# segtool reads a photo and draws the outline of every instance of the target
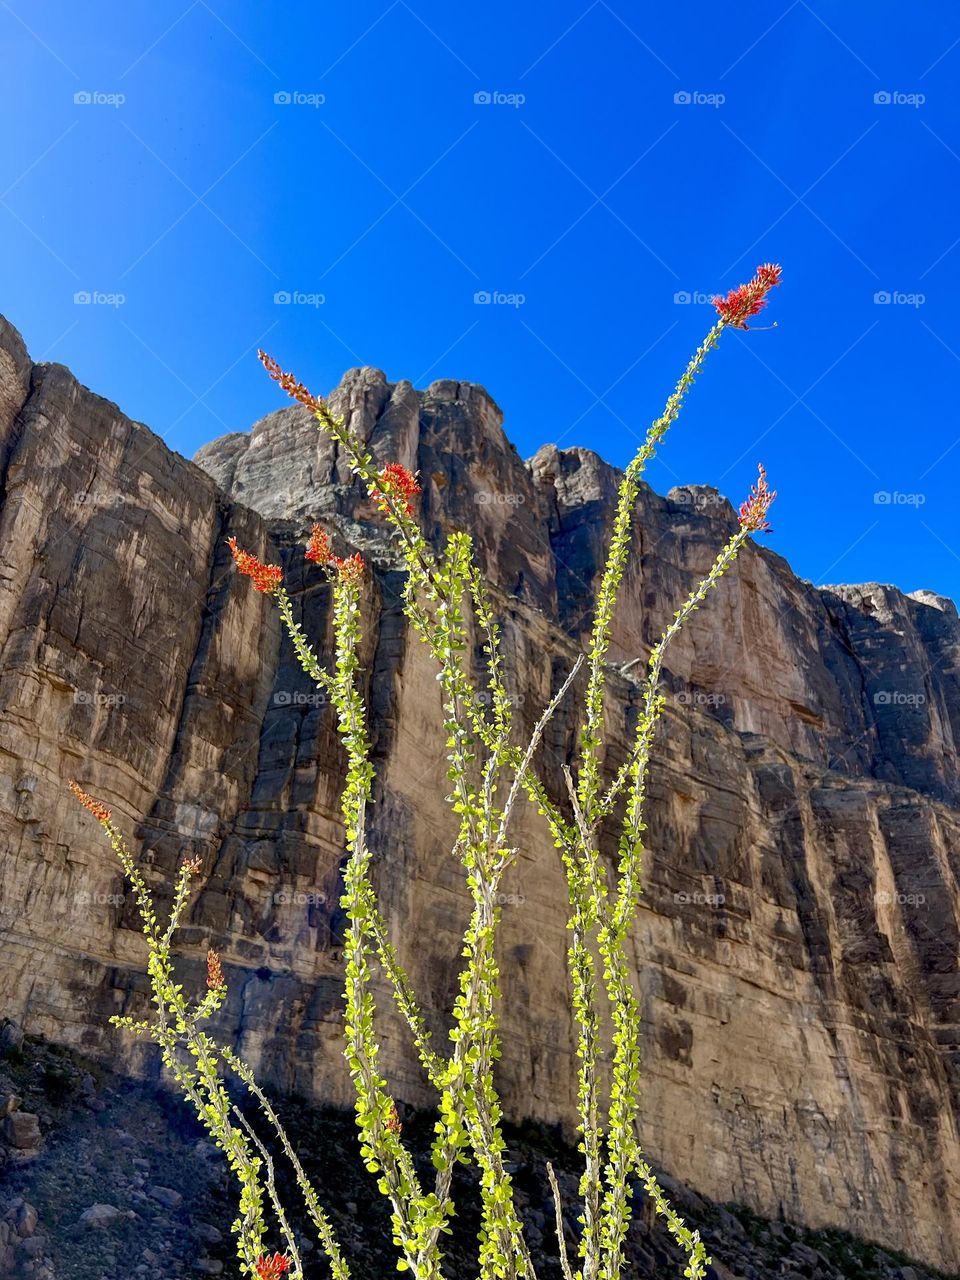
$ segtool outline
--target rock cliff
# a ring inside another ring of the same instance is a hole
[[[142,1010],[147,986],[134,908],[98,828],[63,790],[72,775],[109,803],[160,888],[187,851],[203,858],[201,886],[182,937],[185,973],[199,982],[206,944],[222,949],[231,989],[221,1027],[269,1080],[321,1100],[345,1102],[350,1088],[341,1056],[340,753],[332,712],[301,675],[268,603],[232,572],[225,536],[282,561],[305,626],[321,643],[329,633],[329,591],[297,549],[311,520],[324,518],[375,564],[365,596],[369,698],[378,777],[375,829],[379,887],[397,946],[440,1031],[466,906],[449,848],[437,687],[429,661],[402,624],[399,574],[378,518],[303,410],[293,406],[203,448],[191,464],[56,365],[33,366],[16,331],[0,327],[0,955],[0,1011],[32,1032],[149,1072],[148,1052],[103,1025],[108,1014]],[[647,890],[634,945],[646,1016],[645,1146],[654,1162],[704,1195],[814,1227],[838,1225],[951,1270],[960,1264],[960,764],[960,622],[951,601],[879,585],[814,589],[769,550],[752,544],[669,657],[669,705],[652,776]],[[440,380],[423,391],[363,368],[349,372],[331,399],[378,456],[421,471],[423,527],[438,540],[452,527],[469,529],[500,602],[511,686],[526,724],[534,721],[584,641],[618,473],[588,450],[545,447],[525,463],[503,435],[500,410],[480,386]],[[516,830],[525,854],[506,888],[503,1092],[513,1116],[569,1123],[576,1084],[564,971],[564,895],[552,848],[535,814],[523,813]],[[619,712],[611,721],[611,766],[623,757],[639,693],[634,668],[731,529],[734,511],[713,489],[642,490],[614,645]],[[416,1105],[428,1096],[400,1025],[385,1018],[385,1066],[399,1096]],[[542,763],[554,787],[575,728],[568,708],[551,726]]]

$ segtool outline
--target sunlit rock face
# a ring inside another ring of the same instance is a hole
[[[33,366],[17,333],[0,329],[0,813],[0,1012],[35,1032],[152,1072],[150,1052],[104,1025],[108,1014],[147,1008],[144,951],[133,904],[98,828],[63,786],[73,776],[110,805],[161,895],[184,855],[200,854],[204,872],[182,936],[184,981],[200,983],[205,946],[220,948],[231,987],[220,1028],[275,1084],[341,1103],[351,1095],[342,1055],[341,754],[332,711],[301,674],[268,601],[232,572],[227,535],[265,558],[282,559],[298,612],[321,649],[330,647],[329,590],[299,549],[313,519],[327,520],[341,550],[360,549],[374,567],[365,587],[364,668],[378,781],[373,828],[379,890],[393,936],[438,1035],[445,1030],[467,900],[451,847],[438,689],[430,660],[403,623],[397,562],[375,510],[302,408],[285,409],[203,448],[191,464],[56,365]],[[878,585],[813,589],[774,554],[752,543],[668,655],[668,706],[652,777],[646,892],[633,946],[645,1015],[644,1141],[652,1160],[705,1194],[815,1226],[836,1223],[947,1268],[960,1264],[959,1009],[960,624],[949,600]],[[500,604],[508,673],[521,721],[530,728],[585,642],[619,474],[590,451],[546,446],[525,463],[505,438],[497,405],[480,386],[442,380],[421,391],[362,368],[348,373],[331,400],[376,455],[420,471],[424,528],[438,543],[450,529],[468,529]],[[526,810],[515,821],[521,856],[505,889],[502,1087],[510,1114],[572,1125],[576,1061],[564,967],[564,886],[543,822]],[[614,641],[608,766],[626,752],[646,653],[733,527],[733,508],[712,489],[642,490]],[[404,1030],[388,1008],[382,1020],[385,1069],[398,1096],[415,1105],[429,1098]],[[540,766],[557,794],[576,728],[571,703],[549,727]]]

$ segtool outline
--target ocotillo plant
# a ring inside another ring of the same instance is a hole
[[[325,662],[302,631],[279,566],[264,563],[229,540],[237,568],[256,590],[272,597],[303,669],[335,707],[347,761],[342,803],[345,847],[345,1054],[355,1090],[361,1155],[390,1205],[398,1269],[423,1280],[444,1276],[444,1237],[453,1230],[452,1174],[458,1161],[477,1169],[482,1206],[476,1259],[481,1280],[536,1280],[538,1261],[527,1247],[506,1162],[496,1064],[501,1052],[498,938],[502,879],[520,853],[511,842],[511,818],[525,796],[547,822],[565,873],[568,896],[568,965],[577,1038],[579,1134],[581,1155],[579,1256],[572,1260],[566,1247],[559,1184],[551,1167],[559,1254],[565,1280],[616,1280],[622,1271],[633,1187],[639,1181],[685,1256],[684,1276],[698,1280],[708,1263],[703,1244],[670,1206],[640,1146],[640,1008],[626,947],[642,888],[646,783],[656,728],[665,705],[660,678],[666,648],[731,564],[750,535],[766,530],[771,500],[763,466],[731,537],[649,654],[633,748],[612,776],[605,776],[605,710],[610,693],[608,653],[618,592],[630,554],[634,513],[642,471],[680,410],[685,396],[726,327],[746,329],[780,279],[780,267],[764,264],[751,281],[714,302],[719,315],[622,477],[588,645],[522,745],[516,739],[495,608],[466,532],[453,532],[439,551],[426,540],[417,516],[418,480],[396,462],[381,468],[327,404],[261,352],[265,369],[333,441],[389,524],[406,571],[403,606],[408,623],[433,656],[441,692],[454,858],[460,863],[472,910],[461,946],[462,963],[447,1047],[435,1047],[415,991],[392,944],[373,882],[367,828],[375,785],[357,657],[366,566],[360,556],[337,557],[325,529],[314,525],[305,556],[331,579],[334,649]],[[273,1157],[226,1087],[231,1076],[241,1081],[268,1122],[292,1167],[334,1280],[349,1280],[350,1268],[292,1142],[249,1066],[204,1028],[227,992],[219,955],[209,951],[206,994],[192,999],[175,980],[172,944],[200,864],[188,860],[179,870],[167,925],[158,924],[148,886],[109,811],[74,782],[74,793],[105,829],[136,895],[142,917],[156,1017],[113,1021],[157,1042],[168,1070],[228,1159],[239,1186],[239,1213],[234,1225],[242,1274],[265,1280],[303,1275],[301,1256],[274,1178]],[[373,975],[378,966],[385,974],[437,1102],[431,1186],[423,1181],[404,1140],[378,1037]],[[538,750],[546,724],[583,669],[585,689],[577,748],[565,772],[566,794],[552,796],[537,771]],[[612,860],[599,846],[599,831],[616,816],[620,823],[619,846]],[[271,1217],[284,1251],[267,1252],[268,1221]],[[476,633],[484,640],[479,672],[470,657]]]

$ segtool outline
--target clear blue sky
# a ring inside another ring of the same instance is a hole
[[[770,543],[815,583],[876,579],[960,596],[960,537],[957,530],[960,228],[960,11],[955,4],[788,0],[651,6],[592,0],[529,6],[397,0],[330,5],[174,0],[167,4],[0,0],[3,75],[2,310],[24,333],[35,359],[57,359],[187,455],[224,430],[240,430],[281,402],[253,356],[262,344],[316,390],[330,390],[346,367],[369,363],[422,386],[438,376],[483,382],[505,410],[507,431],[525,456],[543,442],[587,445],[624,464],[713,315],[706,303],[674,298],[730,289],[766,259],[783,262],[786,280],[770,311],[777,330],[726,336],[648,478],[661,492],[678,481],[710,483],[739,499],[763,459],[779,492]],[[473,302],[479,291],[524,297],[522,304]],[[125,296],[122,304],[73,302],[80,292]],[[323,296],[323,303],[273,301],[277,293]]]

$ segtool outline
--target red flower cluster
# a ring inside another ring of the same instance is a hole
[[[767,513],[777,493],[768,489],[764,465],[759,463],[759,474],[758,481],[751,489],[751,494],[741,505],[739,511],[739,524],[745,529],[752,532],[772,532],[771,528],[767,520]]]
[[[289,1270],[291,1264],[287,1257],[275,1252],[273,1256],[260,1255],[255,1265],[256,1273],[258,1280],[277,1280]]]
[[[70,781],[68,785],[70,790],[80,803],[101,823],[109,822],[111,818],[111,811],[87,793],[74,781]]]
[[[217,952],[211,948],[207,950],[207,987],[211,990],[223,990],[227,985],[222,969],[220,958]]]
[[[762,264],[757,270],[752,280],[729,292],[726,297],[714,297],[713,303],[720,317],[730,326],[745,330],[749,328],[746,321],[757,314],[765,307],[769,291],[781,283],[782,268],[776,264]]]
[[[422,492],[421,487],[411,473],[399,463],[388,463],[379,476],[379,487],[373,490],[371,495],[383,511],[388,510],[387,497],[398,499],[402,504],[405,514],[409,516],[413,514],[412,498]]]
[[[280,566],[265,564],[252,554],[239,548],[235,537],[230,537],[227,541],[239,572],[251,578],[255,589],[260,592],[272,593],[282,582],[282,570]]]
[[[333,554],[328,535],[319,524],[314,524],[305,554],[306,559],[315,563],[334,568],[343,580],[358,581],[363,577],[364,561],[358,552],[347,558],[342,558]]]
[[[183,867],[190,875],[199,874],[202,868],[202,860],[200,856],[193,856],[184,860]]]
[[[311,411],[325,416],[329,412],[325,402],[320,398],[315,396],[301,383],[296,380],[293,374],[283,371],[275,360],[262,350],[258,350],[258,357],[271,378],[290,396],[302,404]]]
[[[323,565],[329,563],[333,557],[328,535],[318,523],[312,526],[311,535],[305,555],[306,560]]]

